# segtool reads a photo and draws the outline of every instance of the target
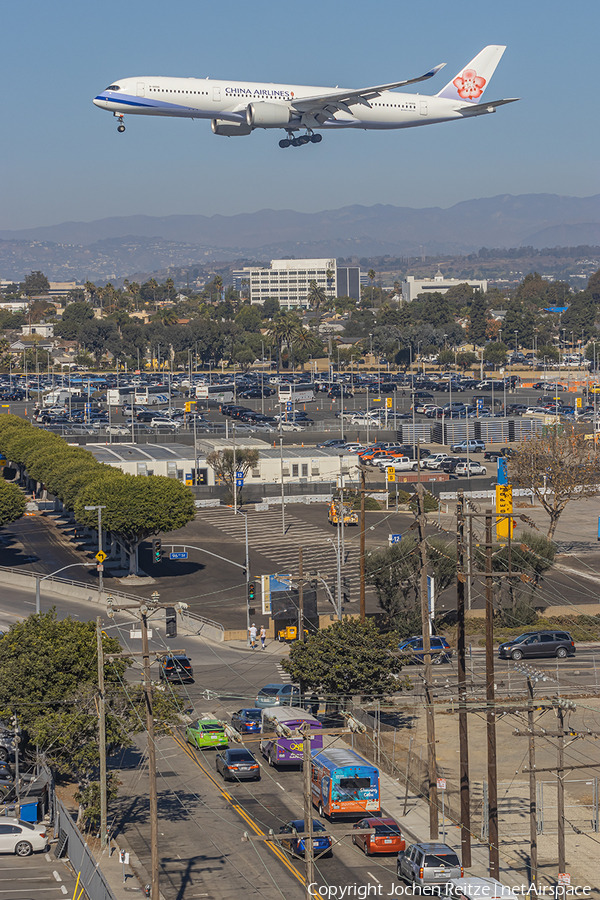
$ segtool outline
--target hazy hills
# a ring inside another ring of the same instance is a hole
[[[344,256],[464,254],[486,247],[538,247],[600,245],[600,195],[582,198],[543,194],[513,195],[503,195],[460,202],[449,208],[416,209],[379,204],[369,207],[356,205],[314,213],[301,213],[291,210],[263,210],[231,216],[176,215],[164,217],[136,216],[106,218],[89,222],[73,222],[16,231],[0,230],[0,278],[21,278],[31,269],[42,269],[52,279],[118,278],[138,272],[246,257],[265,260],[282,255],[309,256]]]

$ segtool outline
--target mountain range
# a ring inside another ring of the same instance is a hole
[[[259,261],[282,256],[311,257],[454,255],[473,253],[483,246],[494,248],[529,246],[536,248],[560,246],[600,245],[600,194],[583,198],[544,194],[506,195],[463,201],[445,209],[438,207],[418,209],[379,204],[368,207],[356,205],[313,213],[269,209],[229,216],[177,215],[158,217],[140,215],[106,218],[88,222],[72,222],[19,230],[0,230],[0,277],[20,280],[32,269],[41,269],[53,280],[115,279],[173,266],[204,265],[215,261],[248,258]]]

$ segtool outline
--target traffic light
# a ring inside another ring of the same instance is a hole
[[[255,596],[255,586],[254,582],[248,582],[248,607],[251,608],[254,606]],[[252,611],[250,614],[253,615]]]
[[[167,607],[165,613],[166,611],[166,637],[177,637],[177,626],[176,609],[173,607]]]
[[[155,538],[153,541],[153,563],[160,563],[162,558],[161,538]]]

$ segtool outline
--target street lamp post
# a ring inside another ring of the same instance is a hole
[[[65,566],[53,572],[41,577],[37,574],[35,575],[36,581],[36,614],[41,613],[41,597],[40,588],[41,582],[69,568],[81,566],[86,567],[91,567],[94,563],[80,563],[76,563]]]
[[[342,618],[342,602],[341,579],[341,565],[339,541],[337,547],[332,538],[327,538],[327,541],[331,543],[336,555],[337,567],[337,616],[340,622]]]
[[[98,553],[100,557],[103,550],[102,541],[102,526],[101,521],[102,511],[107,505],[99,505],[97,506],[85,506],[86,511],[97,511],[98,515]],[[99,600],[103,590],[103,564],[102,559],[97,557],[98,559],[98,569],[99,579],[98,584]]]

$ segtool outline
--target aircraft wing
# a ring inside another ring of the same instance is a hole
[[[378,96],[383,92],[426,80],[434,76],[446,63],[436,66],[425,74],[419,77],[398,82],[354,90],[332,91],[328,93],[306,98],[302,98],[292,101],[292,108],[301,113],[311,112],[315,113],[322,111],[332,113],[337,110],[341,110],[351,113],[350,106],[357,104],[370,106],[369,100]]]
[[[456,107],[456,110],[466,115],[473,114],[477,114],[486,111],[491,111],[497,107],[518,101],[522,98],[510,98],[508,99],[500,99],[502,100],[484,102],[477,104],[470,104],[458,107]]]

